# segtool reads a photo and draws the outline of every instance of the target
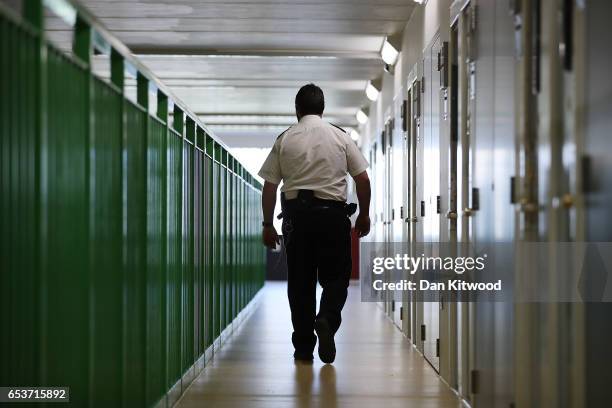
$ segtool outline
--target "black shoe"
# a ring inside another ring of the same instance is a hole
[[[297,352],[297,350],[294,354],[294,360],[297,362],[313,362],[314,358],[312,353],[307,353]]]
[[[315,331],[317,334],[319,344],[318,351],[320,359],[325,363],[330,364],[334,362],[336,354],[336,350],[335,346],[334,337],[329,326],[329,324],[325,318],[316,318],[314,325]]]

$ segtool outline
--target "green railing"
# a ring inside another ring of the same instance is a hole
[[[75,6],[74,56],[62,53],[44,38],[42,0],[25,0],[22,18],[0,8],[0,386],[69,386],[72,406],[145,407],[172,405],[215,347],[223,330],[229,326],[262,286],[264,277],[264,251],[259,241],[259,205],[261,186],[193,114],[93,18]],[[111,77],[109,82],[91,73],[93,41],[109,50]],[[137,104],[129,100],[124,93],[126,63],[136,69]],[[153,89],[157,97],[157,112],[149,113],[149,98]]]

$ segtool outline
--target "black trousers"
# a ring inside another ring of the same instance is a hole
[[[311,354],[317,341],[314,332],[314,321],[317,316],[326,318],[334,334],[341,324],[341,312],[346,301],[351,269],[351,241],[350,234],[351,226],[350,219],[341,211],[333,209],[311,209],[284,217],[282,229],[287,256],[288,270],[288,295],[291,311],[293,328],[292,341],[297,354]],[[323,289],[318,316],[316,312],[316,290],[317,280]]]

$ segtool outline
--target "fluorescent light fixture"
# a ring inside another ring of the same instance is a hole
[[[352,140],[357,142],[358,140],[359,142],[360,137],[359,133],[353,129],[352,131],[351,129],[350,135]]]
[[[364,124],[368,121],[368,117],[366,113],[362,110],[361,109],[357,112],[356,117],[357,121],[361,124],[363,125]]]
[[[424,4],[426,0],[413,0],[415,3],[420,4]]]
[[[365,92],[366,92],[366,96],[373,102],[377,100],[380,93],[380,90],[373,85],[372,81],[368,81]]]
[[[393,65],[396,63],[399,53],[399,51],[390,43],[388,38],[386,37],[383,44],[381,51],[381,56],[384,62],[389,65]]]

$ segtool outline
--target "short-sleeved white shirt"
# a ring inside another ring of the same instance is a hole
[[[323,199],[346,201],[347,195],[347,173],[354,177],[368,168],[368,163],[359,149],[347,133],[340,129],[325,122],[318,115],[305,115],[297,124],[292,126],[279,136],[258,174],[266,181],[277,184],[283,181],[282,191],[288,199],[296,198],[299,189],[313,190],[316,197]]]

